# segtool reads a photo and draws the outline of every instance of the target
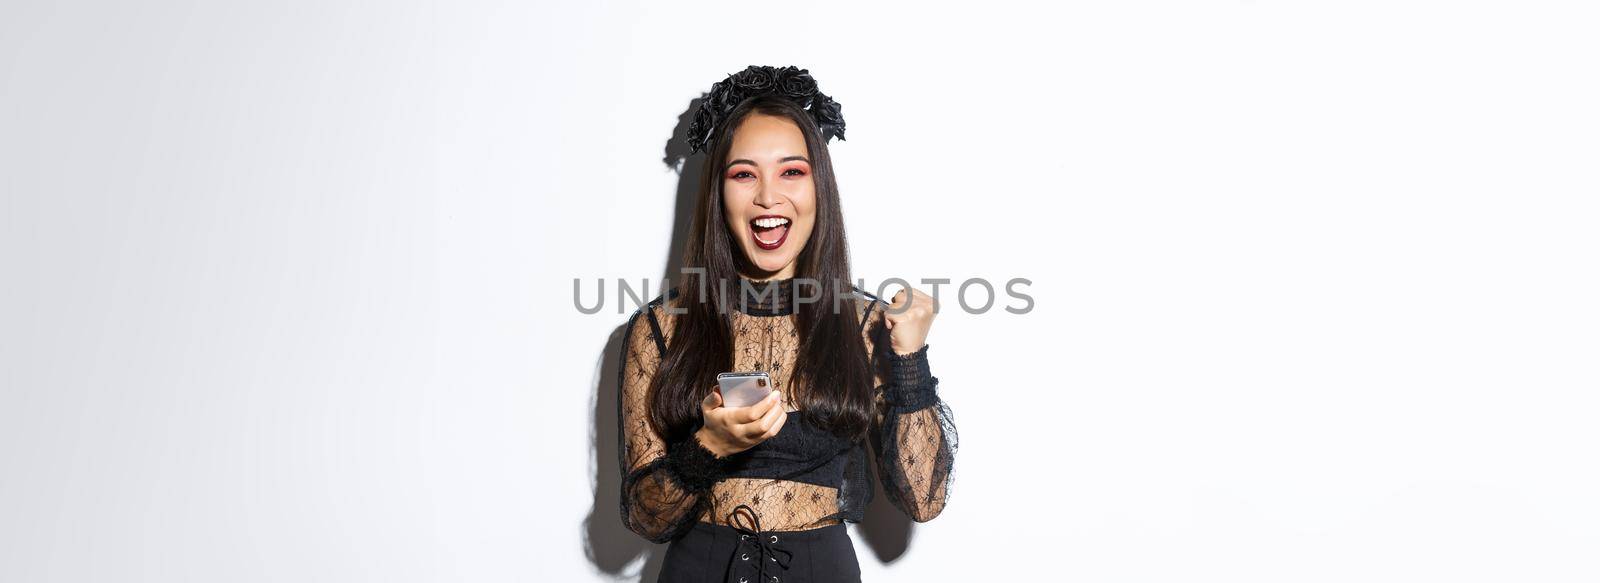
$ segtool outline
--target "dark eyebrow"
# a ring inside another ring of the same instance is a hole
[[[755,162],[747,159],[736,159],[729,162],[725,169],[725,170],[741,163],[759,167]],[[780,163],[791,161],[803,161],[810,165],[809,159],[804,156],[798,155],[791,156],[785,157],[779,160]]]

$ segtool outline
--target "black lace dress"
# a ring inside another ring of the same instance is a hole
[[[926,346],[912,355],[893,354],[884,322],[886,303],[862,292],[856,307],[876,382],[877,413],[868,439],[851,442],[820,429],[788,398],[790,417],[776,436],[746,451],[718,461],[691,437],[680,443],[665,443],[649,423],[648,390],[674,329],[673,315],[664,306],[674,299],[658,297],[628,319],[620,371],[619,426],[622,519],[632,531],[655,543],[681,538],[699,523],[749,529],[751,519],[758,519],[760,531],[800,531],[859,521],[872,495],[866,447],[870,443],[877,455],[877,475],[892,503],[918,522],[933,519],[945,506],[958,440],[950,410],[938,396],[937,379],[930,374]],[[733,316],[734,370],[767,370],[779,390],[787,391],[798,350],[792,279],[750,284],[761,293],[746,296]]]

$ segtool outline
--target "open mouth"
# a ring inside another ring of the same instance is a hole
[[[785,242],[791,221],[788,218],[776,215],[763,215],[750,220],[751,233],[756,245],[765,250],[773,250],[779,248]]]

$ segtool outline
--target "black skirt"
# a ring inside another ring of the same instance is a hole
[[[658,583],[860,583],[860,568],[846,525],[841,523],[815,529],[796,531],[770,531],[697,522],[689,532],[669,544]]]

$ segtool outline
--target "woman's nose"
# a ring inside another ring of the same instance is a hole
[[[770,208],[778,204],[780,197],[774,184],[764,180],[759,186],[755,195],[754,200],[755,204],[764,208]]]

